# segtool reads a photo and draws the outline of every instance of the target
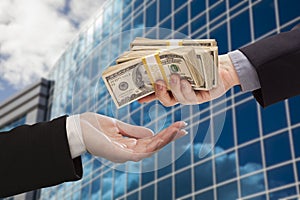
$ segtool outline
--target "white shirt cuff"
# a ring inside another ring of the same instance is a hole
[[[79,114],[77,115],[72,115],[74,116],[67,117],[66,123],[67,139],[68,137],[69,146],[72,158],[75,158],[86,152],[86,147],[83,141],[82,133],[80,125],[80,116]]]
[[[240,82],[242,90],[242,91],[246,92],[249,91],[253,91],[257,89],[261,88],[257,73],[254,67],[247,58],[241,51],[237,50],[233,51],[228,53],[239,77]]]

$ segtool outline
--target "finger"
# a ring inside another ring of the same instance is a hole
[[[119,133],[123,135],[124,136],[136,138],[145,138],[150,137],[154,135],[153,131],[149,129],[144,127],[131,125],[117,120],[116,123],[116,125],[119,131]]]
[[[142,104],[143,103],[148,103],[153,101],[157,99],[155,94],[151,94],[149,95],[144,97],[138,100],[138,102]]]
[[[187,80],[184,79],[180,81],[181,89],[182,95],[183,93],[184,98],[187,102],[185,103],[190,104],[197,104],[198,100],[196,94],[191,85]]]
[[[179,102],[186,105],[187,101],[184,96],[181,90],[180,78],[179,75],[175,74],[172,74],[170,78],[170,85],[172,93],[177,100]]]
[[[209,91],[197,91],[196,94],[198,102],[196,103],[200,104],[198,103],[203,103],[211,100],[211,96]]]
[[[179,131],[176,135],[173,140],[174,141],[182,137],[187,135],[189,133],[185,130],[183,129]]]
[[[186,126],[186,123],[182,121],[181,121],[173,124],[156,135],[153,138],[150,142],[146,147],[146,151],[149,152],[157,151],[172,141],[173,141],[176,136],[182,128]]]
[[[171,106],[177,104],[177,102],[175,98],[167,91],[167,87],[164,81],[157,81],[155,85],[155,94],[157,99],[165,106]]]

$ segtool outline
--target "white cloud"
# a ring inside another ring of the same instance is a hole
[[[67,43],[71,41],[78,32],[80,27],[95,11],[99,9],[105,0],[42,0],[27,0],[19,1],[1,0],[0,5],[0,74],[2,79],[8,82],[17,88],[23,87],[40,77],[45,76],[66,47]]]

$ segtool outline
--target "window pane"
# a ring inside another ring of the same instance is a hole
[[[116,170],[113,172],[115,173],[114,176],[114,199],[116,199],[121,196],[125,193],[126,181],[126,174],[123,172]]]
[[[139,194],[140,193],[136,192],[130,195],[125,199],[130,200],[137,200],[139,197],[138,198]]]
[[[236,109],[236,116],[238,143],[240,144],[259,137],[258,124],[257,119],[256,102],[253,100],[250,101],[237,106]]]
[[[236,153],[234,152],[232,152],[221,156],[219,156],[215,159],[216,171],[216,175],[217,183],[219,183],[230,179],[236,177],[236,163],[235,165],[236,159]]]
[[[269,199],[272,200],[278,200],[283,198],[283,199],[289,196],[293,196],[293,195],[297,194],[296,189],[295,187],[290,187],[292,188],[284,189],[283,189],[279,191],[274,192],[269,194]]]
[[[294,182],[294,178],[293,167],[291,164],[285,166],[277,168],[267,171],[268,182],[269,188],[270,189],[286,185]]]
[[[154,199],[154,193],[155,193],[154,189],[154,185],[150,185],[152,186],[149,186],[145,188],[142,190],[142,194],[141,199]]]
[[[202,12],[206,9],[205,2],[206,1],[200,0],[193,0],[191,3],[191,10],[192,18]]]
[[[230,148],[234,146],[233,130],[232,123],[232,110],[227,110],[226,115],[225,122],[220,136],[216,143],[216,147],[219,147],[223,149],[221,150],[225,150]],[[224,117],[224,113],[221,113],[219,116],[220,117]],[[218,116],[214,116],[217,117],[219,117]]]
[[[102,199],[111,199],[112,197],[112,172],[110,169],[110,171],[104,174],[101,181],[102,181],[101,187],[102,193]]]
[[[280,134],[267,139],[265,139],[264,143],[265,147],[266,163],[267,167],[268,166],[280,163],[291,159],[290,146],[288,135],[288,133],[286,132],[281,134]]]
[[[278,0],[279,15],[280,19],[280,25],[281,25],[288,22],[289,21],[294,19],[295,18],[299,17],[300,9],[299,2],[294,0],[295,1],[291,0],[289,1],[283,0]]]
[[[172,199],[172,178],[168,178],[158,182],[157,187],[157,199],[160,200]]]
[[[212,162],[211,160],[202,164],[195,167],[194,166],[195,180],[195,191],[200,190],[210,186],[213,184],[212,169]]]
[[[188,20],[187,6],[185,6],[185,7],[180,10],[181,11],[176,12],[174,19],[174,23],[175,29],[177,29],[183,25],[186,24],[186,23]]]
[[[217,193],[218,199],[231,200],[236,199],[238,198],[237,191],[237,184],[236,182],[232,182],[234,183],[227,184],[223,186],[217,188]]]
[[[171,5],[171,0],[160,0],[159,3],[160,4],[159,7],[159,11],[160,11],[159,15],[160,17],[159,16],[160,21],[164,19],[166,17],[170,15],[171,11],[172,3]]]
[[[264,177],[263,173],[261,173],[241,179],[241,185],[242,195],[243,197],[256,193],[264,191],[265,189],[264,181]]]
[[[149,6],[146,8],[146,27],[152,27],[156,25],[156,19],[157,21],[156,17],[157,15],[156,13],[157,3],[155,2],[153,3]]]
[[[260,142],[257,142],[255,143],[239,149],[239,158],[240,174],[242,175],[262,169],[262,164],[261,151]]]
[[[266,134],[276,131],[283,128],[287,126],[285,109],[284,102],[280,102],[278,103],[273,105],[266,108],[261,108],[262,122],[263,122],[262,127],[263,125],[263,133]]]
[[[296,157],[299,157],[300,155],[300,128],[297,128],[292,130],[293,135],[293,139],[295,154]]]
[[[292,98],[289,98],[288,103],[289,101],[289,108],[290,108],[289,110],[291,118],[291,124],[295,124],[300,122],[300,111],[299,113],[300,107],[300,95],[297,96]]]
[[[253,5],[252,11],[253,9],[253,18],[254,24],[255,36],[256,38],[261,36],[266,33],[276,28],[275,15],[274,5],[274,1],[272,0],[264,0],[254,6]],[[262,18],[262,14],[263,12],[263,16]]]
[[[180,197],[185,195],[191,193],[191,173],[190,169],[189,169],[175,175],[175,181],[176,185],[175,188],[175,192],[176,198],[180,198]]]
[[[214,195],[213,190],[209,190],[209,191],[199,194],[195,196],[195,200],[209,200],[212,199],[210,200],[214,199]]]
[[[246,11],[231,20],[231,27],[232,49],[236,49],[250,42],[251,40],[250,32],[251,34],[250,27],[249,13],[250,12]]]

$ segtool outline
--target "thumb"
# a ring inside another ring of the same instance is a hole
[[[120,133],[124,136],[136,138],[141,138],[152,137],[154,135],[153,131],[149,129],[144,127],[131,125],[117,120],[116,123],[116,125]]]

